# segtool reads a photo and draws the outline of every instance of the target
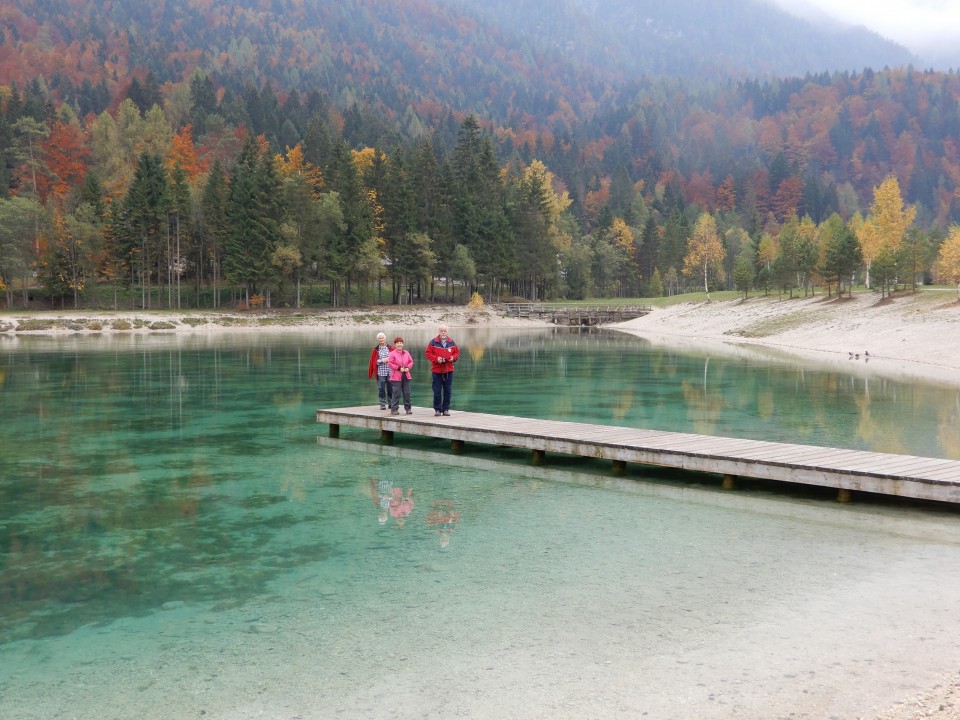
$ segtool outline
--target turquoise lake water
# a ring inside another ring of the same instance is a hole
[[[0,338],[0,710],[0,718],[374,718],[383,717],[568,718],[855,717],[901,699],[960,662],[960,534],[957,515],[945,509],[868,500],[842,507],[816,491],[720,493],[712,478],[657,476],[635,467],[620,480],[588,461],[551,458],[548,467],[533,467],[520,452],[483,447],[455,457],[441,441],[409,437],[382,448],[375,432],[344,429],[337,442],[313,418],[316,408],[376,403],[376,384],[365,377],[375,329],[302,335]],[[664,349],[616,332],[467,330],[451,332],[462,348],[452,409],[959,458],[960,396],[957,389],[844,374],[781,362],[761,363]],[[422,353],[429,332],[403,330],[414,359],[413,405],[431,407],[428,372]]]

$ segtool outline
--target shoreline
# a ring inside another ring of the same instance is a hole
[[[757,295],[747,299],[679,303],[654,310],[646,316],[602,327],[640,337],[655,345],[696,353],[715,353],[764,361],[797,362],[867,377],[882,376],[905,381],[931,382],[960,387],[960,303],[952,292],[928,291],[899,295],[879,302],[878,295],[868,292],[839,300],[821,295],[794,299]],[[343,329],[400,331],[447,324],[454,332],[461,329],[541,329],[558,327],[544,320],[502,316],[495,305],[473,310],[461,305],[419,305],[411,306],[378,306],[329,310],[233,311],[211,310],[0,311],[0,341],[8,337],[86,335],[213,334],[267,332],[313,332]]]

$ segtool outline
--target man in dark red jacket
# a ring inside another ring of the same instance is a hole
[[[450,401],[451,401],[454,364],[459,359],[459,349],[455,342],[448,336],[448,329],[446,325],[439,325],[438,335],[429,342],[425,352],[426,357],[431,363],[433,395],[433,405],[435,412],[435,416],[449,416]]]

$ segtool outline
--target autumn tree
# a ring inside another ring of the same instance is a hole
[[[864,220],[854,225],[860,242],[867,272],[866,285],[871,288],[871,273],[874,261],[883,251],[885,276],[888,281],[892,276],[888,271],[891,263],[900,249],[906,232],[916,216],[915,206],[904,207],[898,180],[891,175],[874,189],[874,198],[869,216]]]
[[[171,171],[178,165],[184,173],[187,181],[193,183],[197,177],[207,171],[207,164],[201,160],[193,139],[191,126],[187,124],[174,134],[171,141],[171,148],[166,161],[166,168]]]
[[[735,182],[732,175],[728,175],[717,189],[716,196],[717,210],[723,212],[728,212],[733,211],[736,207],[736,197]]]
[[[637,270],[634,262],[635,252],[633,231],[622,219],[616,218],[605,234],[607,240],[613,252],[616,283],[616,292],[619,297],[630,295],[636,295],[637,283]]]
[[[690,238],[688,246],[688,252],[684,259],[683,273],[690,277],[702,276],[704,289],[709,302],[709,284],[711,273],[718,281],[723,279],[723,263],[726,253],[718,233],[715,218],[708,213],[702,213],[699,217]]]
[[[937,268],[941,280],[957,285],[958,301],[960,303],[960,225],[952,225],[949,230],[947,238],[941,246],[938,257]]]
[[[52,196],[55,202],[62,206],[66,200],[69,193],[80,186],[86,175],[89,150],[81,131],[77,125],[58,121],[51,126],[49,134],[41,143],[44,166],[40,179],[40,192],[42,197]]]

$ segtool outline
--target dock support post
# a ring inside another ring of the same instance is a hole
[[[453,439],[451,442],[451,449],[454,453],[459,454],[463,453],[465,449],[465,443],[463,440]]]
[[[534,449],[532,452],[532,461],[534,465],[540,465],[544,464],[546,458],[546,454],[544,450]]]
[[[394,432],[390,430],[381,430],[381,442],[383,445],[392,446],[394,443]]]
[[[722,485],[723,490],[731,490],[735,489],[736,485],[736,476],[729,474],[725,474],[723,478]]]
[[[837,503],[850,503],[852,500],[852,494],[850,490],[843,488],[838,489],[837,498]]]
[[[614,460],[612,464],[612,471],[614,475],[621,476],[626,473],[626,462],[621,460]]]
[[[340,432],[340,424],[330,423],[329,426],[329,438],[339,438]]]

